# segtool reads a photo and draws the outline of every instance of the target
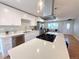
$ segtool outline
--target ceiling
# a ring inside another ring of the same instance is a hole
[[[75,19],[79,17],[79,0],[55,0],[55,7],[56,9],[54,11],[55,15],[60,18],[66,19],[70,18]]]
[[[32,14],[35,15],[37,15],[36,9],[37,11],[38,0],[0,0],[0,2],[7,4],[14,7],[22,10]]]
[[[55,16],[56,16],[61,19],[65,19],[72,18],[74,19],[79,17],[79,0],[55,0],[55,8],[54,12]],[[0,2],[2,2],[12,6],[20,9],[35,15],[37,16],[38,15],[37,11],[37,7],[38,3],[39,0],[0,0]]]

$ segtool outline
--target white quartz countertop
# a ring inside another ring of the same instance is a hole
[[[70,59],[69,56],[65,42],[64,37],[64,35],[60,33],[57,33],[59,34],[55,34],[57,35],[55,41],[54,42],[50,42],[46,41],[36,38],[25,43],[14,48],[10,50],[9,49],[9,54],[11,58],[12,59]],[[54,34],[53,32],[52,34]]]
[[[23,33],[17,32],[19,33],[13,33],[5,35],[7,34],[0,34],[0,38],[3,38],[15,36],[25,34]]]
[[[4,38],[9,37],[16,36],[28,33],[33,32],[39,32],[37,31],[31,31],[24,33],[26,32],[19,32],[21,31],[14,33],[10,33],[6,35],[5,33],[0,34],[0,38]]]

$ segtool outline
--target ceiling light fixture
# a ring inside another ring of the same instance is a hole
[[[9,12],[9,10],[5,8],[4,11],[5,12]]]
[[[39,11],[41,10],[37,10],[37,13],[41,12]]]
[[[35,50],[37,51],[38,54],[40,50],[40,49]]]
[[[44,3],[43,5],[43,0],[39,0],[38,5],[37,13],[41,13],[39,12],[42,11],[43,7]]]
[[[41,11],[43,7],[43,1],[41,0],[39,2],[39,7]]]

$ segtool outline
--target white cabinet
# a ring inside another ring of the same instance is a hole
[[[6,6],[2,4],[0,4],[0,25],[21,25],[21,15],[20,11],[14,9],[10,7]]]
[[[0,49],[1,49],[1,53],[3,58],[7,56],[8,56],[8,49],[9,51],[12,47],[12,38],[10,37],[3,37],[5,38],[0,38],[0,44],[1,48]]]
[[[33,17],[30,23],[32,27],[33,26],[36,26],[37,24],[36,18],[34,17]]]
[[[36,26],[37,24],[37,17],[27,14],[24,13],[22,17],[22,19],[29,20],[30,22],[30,26]]]
[[[15,9],[12,8],[2,4],[0,4],[0,25],[10,25],[14,26],[14,25],[18,26],[19,25],[20,27],[21,23],[21,19],[25,19],[30,21],[30,26],[36,26],[37,20],[36,22],[36,17],[28,14],[26,13],[24,13]]]
[[[30,31],[32,32],[25,33],[25,40],[26,42],[35,38],[37,38],[35,37],[39,35],[39,31]]]

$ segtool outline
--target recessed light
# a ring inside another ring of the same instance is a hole
[[[40,50],[39,49],[35,50],[37,51],[38,54]]]
[[[39,5],[40,6],[44,5],[43,4],[43,1],[41,0],[40,0]]]
[[[43,0],[39,0],[38,5],[38,9],[41,11],[42,10],[44,5]]]
[[[6,8],[5,7],[4,12],[8,12],[10,11]]]
[[[43,2],[44,1],[40,0],[39,3],[40,10],[42,10],[43,6]]]
[[[41,10],[37,10],[37,13],[41,12],[39,11]]]

